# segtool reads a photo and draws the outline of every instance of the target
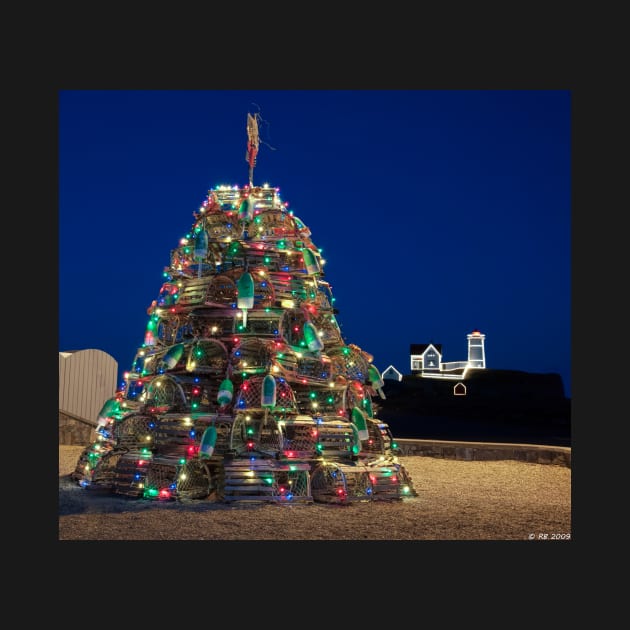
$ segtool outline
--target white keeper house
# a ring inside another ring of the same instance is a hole
[[[485,335],[476,329],[467,335],[468,353],[466,361],[444,362],[442,358],[442,344],[437,344],[432,342],[424,344],[410,344],[410,365],[411,373],[420,377],[463,380],[470,369],[486,369],[485,350]]]

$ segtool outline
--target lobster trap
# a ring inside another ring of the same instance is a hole
[[[93,482],[96,473],[101,467],[106,469],[109,456],[113,449],[112,443],[100,441],[85,447],[81,453],[77,462],[75,469],[69,477],[84,487],[90,486]]]
[[[360,448],[358,439],[353,430],[351,423],[346,420],[342,420],[334,418],[325,418],[317,422],[317,429],[316,456],[328,459],[351,459],[358,456]]]
[[[151,412],[164,412],[185,410],[187,405],[187,399],[183,388],[181,379],[177,377],[169,375],[162,375],[155,378],[145,387],[144,402]]]
[[[361,441],[361,450],[359,455],[367,457],[377,455],[393,455],[397,453],[398,447],[393,438],[389,425],[379,420],[368,418],[366,421],[368,433],[368,439]]]
[[[143,486],[143,498],[166,500],[198,499],[207,497],[213,488],[213,482],[209,466],[202,460],[195,458],[190,459],[171,457],[155,456],[148,467]]]
[[[152,446],[156,419],[156,415],[138,412],[129,414],[119,421],[115,421],[112,430],[112,435],[118,447],[129,450],[134,450]]]
[[[255,376],[244,381],[236,394],[234,402],[234,408],[237,412],[249,410],[251,411],[262,409],[262,390],[263,378],[260,376]],[[278,416],[293,413],[297,413],[297,407],[295,397],[292,389],[286,379],[281,377],[276,379],[276,403],[273,409],[274,414]]]
[[[243,338],[233,349],[231,355],[232,363],[239,373],[251,375],[256,374],[266,373],[272,359],[272,353],[269,341],[255,337]]]
[[[230,449],[233,454],[240,455],[254,453],[267,457],[276,457],[277,453],[283,449],[283,437],[277,419],[267,412],[258,410],[248,412],[240,412],[235,416],[230,439]]]
[[[321,416],[335,416],[344,409],[345,402],[345,386],[332,386],[319,383],[315,384],[304,379],[292,384],[292,388],[298,409],[301,414]]]
[[[311,320],[317,329],[321,334],[321,338],[327,348],[334,345],[343,343],[340,329],[335,317],[333,314],[325,313],[311,316]],[[321,295],[321,292],[316,295]]]
[[[195,446],[196,440],[195,424],[191,414],[183,414],[163,414],[157,417],[154,423],[152,446],[155,453],[177,457],[189,457],[196,454]]]
[[[117,457],[113,471],[113,484],[115,493],[136,498],[142,497],[144,493],[144,484],[153,456],[150,451],[148,449],[140,451],[128,451]]]
[[[311,485],[313,500],[319,502],[341,504],[347,504],[358,501],[389,500],[396,500],[415,495],[410,479],[403,467],[391,461],[376,462],[371,464],[364,464],[360,463],[352,464],[325,461],[320,463],[314,468],[311,478]]]
[[[366,359],[360,351],[351,345],[331,349],[328,353],[332,363],[332,370],[333,376],[342,376],[349,380],[355,380],[360,382],[364,382],[368,376],[369,364]]]
[[[191,345],[188,356],[186,367],[187,371],[202,374],[217,376],[224,374],[228,365],[228,350],[225,344],[218,340],[209,338],[202,338],[197,340]]]
[[[284,463],[269,459],[245,458],[237,458],[224,461],[224,479],[222,493],[224,502],[245,501],[256,501],[280,503],[297,503],[312,502],[310,479],[310,467],[306,462]]]
[[[236,287],[236,283],[228,275],[218,275],[213,278],[208,287],[205,304],[210,305],[227,306],[236,301],[237,292]]]
[[[277,456],[288,459],[294,459],[309,460],[314,459],[317,455],[317,446],[318,432],[316,420],[306,415],[299,415],[299,416],[278,421],[278,424],[282,439],[281,449]]]
[[[241,335],[245,335],[262,338],[274,338],[278,335],[279,319],[279,315],[271,310],[266,308],[263,310],[251,310],[248,312],[247,325],[243,327],[242,319],[236,319],[235,332]]]

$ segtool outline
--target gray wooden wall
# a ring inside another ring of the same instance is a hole
[[[59,352],[59,411],[96,423],[98,414],[106,400],[114,396],[116,390],[118,365],[115,359],[104,351],[95,349],[88,349],[69,353]]]

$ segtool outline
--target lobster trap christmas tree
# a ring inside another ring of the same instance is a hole
[[[397,456],[398,450],[388,425],[378,419],[378,398],[385,398],[381,376],[368,352],[342,338],[331,287],[325,279],[324,262],[307,226],[281,200],[278,188],[253,185],[253,174],[259,146],[258,117],[247,114],[249,184],[242,186],[217,186],[207,194],[188,233],[172,251],[157,298],[149,305],[146,332],[122,387],[104,405],[97,420],[94,442],[83,450],[72,477],[85,488],[147,499],[348,503],[357,500],[394,500],[416,495],[411,480]]]

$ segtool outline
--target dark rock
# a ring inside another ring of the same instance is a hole
[[[470,441],[519,442],[569,446],[571,429],[571,400],[565,397],[561,377],[557,374],[538,374],[519,371],[487,369],[472,371],[464,382],[467,395],[455,395],[452,388],[461,381],[424,378],[413,375],[404,375],[402,381],[386,380],[383,388],[386,398],[379,400],[376,409],[376,417],[387,423],[396,438],[436,439]]]

